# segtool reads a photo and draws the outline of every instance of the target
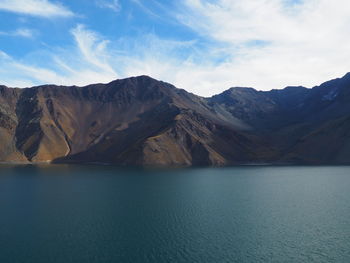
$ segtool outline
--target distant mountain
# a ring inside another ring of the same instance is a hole
[[[301,87],[288,87],[282,90],[260,91],[250,88],[232,88],[222,93],[209,98],[200,97],[177,88],[167,83],[143,76],[114,81],[107,84],[96,84],[83,87],[71,87],[48,85],[24,89],[0,87],[0,162],[36,163],[41,162],[72,163],[111,163],[121,165],[189,166],[193,165],[214,166],[267,163],[278,164],[350,164],[350,74],[346,74],[343,78],[332,80],[312,89]]]

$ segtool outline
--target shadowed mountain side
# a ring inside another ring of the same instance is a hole
[[[83,87],[47,85],[24,89],[14,89],[0,86],[0,162],[46,162],[69,163],[112,163],[122,165],[140,165],[175,166],[208,165],[217,166],[256,163],[327,163],[331,164],[350,163],[350,74],[342,78],[333,80],[312,89],[301,87],[288,87],[282,90],[258,91],[251,88],[233,88],[210,98],[204,98],[176,88],[170,84],[156,80],[146,76],[117,80],[107,84],[96,84]]]
[[[283,127],[294,122],[298,122],[302,113],[301,107],[310,90],[303,87],[288,87],[282,90],[274,90],[266,92],[257,90],[250,88],[244,88],[239,87],[235,88],[232,88],[220,94],[209,98],[209,102],[215,109],[219,105],[226,109],[229,113],[260,132]]]
[[[292,161],[296,163],[315,164],[350,164],[350,117],[343,117],[338,119],[329,121],[316,127],[311,131],[300,137],[292,147],[288,150],[283,158],[287,161]]]
[[[87,160],[91,160],[102,163],[116,163],[126,165],[147,165],[170,166],[195,165],[211,165],[218,166],[259,161],[266,161],[267,157],[271,156],[271,150],[268,146],[263,144],[258,137],[245,135],[220,124],[216,124],[197,113],[186,110],[181,110],[175,107],[164,107],[149,113],[143,114],[138,121],[134,123],[122,130],[115,130],[109,133],[98,143],[89,148],[85,151],[80,153],[56,160],[56,162],[83,162]]]

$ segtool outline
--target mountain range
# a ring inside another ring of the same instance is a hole
[[[0,162],[29,163],[107,163],[120,165],[153,166],[218,166],[248,164],[350,164],[350,72],[343,77],[326,82],[311,89],[299,86],[287,87],[281,90],[259,91],[252,88],[235,87],[208,98],[201,97],[177,88],[170,84],[145,76],[116,80],[107,84],[94,84],[83,87],[47,85],[23,89],[0,86]]]

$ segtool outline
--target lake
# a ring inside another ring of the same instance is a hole
[[[350,167],[280,167],[258,166],[226,168],[207,168],[166,170],[138,169],[124,169],[108,166],[0,166],[0,263],[97,262],[119,262],[123,263],[166,262],[216,263],[223,262],[350,262]]]

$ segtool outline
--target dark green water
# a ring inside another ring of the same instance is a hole
[[[79,166],[19,167],[1,166],[0,171],[0,263],[41,263],[60,262],[64,263],[115,262],[127,263],[150,262],[196,262],[200,263],[239,262],[350,262],[350,167],[247,167],[216,169],[158,170],[125,170],[111,167]]]

